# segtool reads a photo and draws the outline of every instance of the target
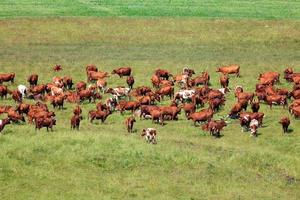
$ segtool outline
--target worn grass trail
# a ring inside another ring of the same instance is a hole
[[[223,130],[224,137],[216,140],[195,126],[181,114],[179,121],[169,123],[163,127],[153,124],[146,120],[137,120],[135,128],[137,132],[131,135],[126,134],[123,122],[128,113],[122,116],[118,113],[113,114],[103,125],[96,123],[92,125],[86,119],[88,110],[94,108],[95,104],[83,103],[84,119],[80,131],[70,131],[69,122],[74,105],[67,104],[65,110],[57,112],[57,125],[52,133],[46,133],[45,129],[35,133],[33,126],[23,124],[7,126],[0,137],[0,199],[143,199],[295,199],[299,198],[300,149],[299,120],[292,120],[292,133],[286,136],[282,135],[281,128],[277,122],[282,115],[289,115],[287,111],[275,106],[272,111],[263,104],[261,110],[266,113],[264,127],[259,130],[259,138],[250,138],[248,134],[242,134],[237,121],[233,121]],[[208,70],[212,78],[212,87],[218,88],[219,75],[214,72],[217,65],[237,63],[241,66],[241,79],[231,77],[230,84],[233,89],[236,84],[245,86],[246,91],[253,91],[259,73],[269,70],[283,71],[284,67],[291,66],[300,72],[300,53],[299,44],[300,22],[290,20],[268,21],[177,19],[124,19],[107,18],[103,19],[91,18],[54,18],[50,19],[13,19],[0,21],[0,60],[1,72],[16,71],[16,84],[8,86],[13,89],[17,84],[24,83],[29,73],[39,73],[41,83],[49,82],[56,75],[71,75],[75,81],[86,80],[84,66],[89,63],[95,63],[102,71],[110,71],[114,68],[125,65],[132,66],[137,85],[150,85],[150,78],[155,68],[167,68],[175,74],[180,73],[183,66],[188,65],[196,70],[197,75],[204,70]],[[140,130],[145,127],[154,127],[158,129],[158,145],[148,145],[138,136]],[[227,96],[226,106],[215,117],[224,116],[235,101],[232,93]],[[113,76],[107,80],[111,86],[123,85],[126,81]],[[63,72],[53,73],[50,67],[57,63],[63,64]],[[283,79],[279,87],[291,88]],[[11,99],[0,101],[0,104],[12,104]]]

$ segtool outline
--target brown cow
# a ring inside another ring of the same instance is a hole
[[[102,79],[110,76],[109,75],[107,72],[100,72],[88,71],[87,83],[88,82],[95,81],[99,79]]]
[[[259,111],[260,107],[260,106],[259,102],[254,102],[254,100],[251,104],[251,108],[253,113],[255,113]]]
[[[95,110],[97,111],[94,110],[90,111],[89,112],[88,118],[90,118],[90,120],[91,124],[95,118],[96,119],[101,120],[101,123],[104,123],[107,118],[111,113],[111,111],[109,110],[101,111]]]
[[[290,93],[291,97],[293,97],[295,99],[300,99],[300,89],[296,90],[294,90]]]
[[[160,110],[160,108],[158,106],[154,105],[142,105],[141,107],[140,116],[140,120],[143,116],[143,118],[147,118],[145,117],[151,114],[149,113],[153,110]]]
[[[30,92],[34,95],[38,95],[39,94],[43,95],[46,91],[46,88],[47,86],[43,84],[39,85],[38,85],[30,87],[29,92]]]
[[[194,103],[187,103],[183,104],[183,109],[185,112],[185,116],[188,117],[188,116],[196,111],[196,104]]]
[[[262,126],[264,115],[264,113],[260,112],[255,113],[247,112],[241,112],[240,115],[240,119],[245,118],[243,117],[247,116],[251,122],[252,119],[254,119],[258,120],[258,123],[260,127]]]
[[[73,113],[75,115],[80,115],[82,112],[82,110],[80,106],[78,105],[74,108]]]
[[[73,81],[71,77],[67,76],[63,77],[63,83],[64,87],[70,90],[71,90],[73,85]]]
[[[228,115],[228,117],[232,118],[236,118],[238,117],[240,112],[243,110],[243,106],[242,103],[238,102],[236,103],[235,103],[233,107],[231,109]]]
[[[172,76],[172,74],[170,74],[170,72],[166,70],[160,69],[156,69],[154,74],[160,78],[164,78],[164,79],[168,80],[170,76]]]
[[[267,96],[265,97],[265,101],[270,107],[271,110],[272,108],[272,106],[274,103],[278,105],[282,105],[284,109],[287,105],[287,97],[283,95],[270,95],[272,96]]]
[[[172,106],[161,106],[160,109],[164,118],[164,119],[168,119],[169,118],[171,120],[178,120],[178,113],[179,115],[181,111],[181,107],[179,107],[171,105]]]
[[[215,111],[219,111],[219,110],[222,104],[223,106],[225,102],[225,101],[222,97],[221,99],[219,98],[215,98],[213,99],[209,99],[208,104],[209,102],[209,108],[211,108],[215,113]]]
[[[158,88],[160,85],[161,80],[159,76],[154,74],[151,78],[151,80],[153,87]]]
[[[87,86],[87,84],[83,81],[78,81],[80,82],[76,83],[76,91],[79,92],[82,90],[85,90]]]
[[[29,76],[27,80],[27,81],[30,85],[31,86],[36,86],[38,81],[38,75],[37,74],[33,74]]]
[[[196,122],[204,122],[210,120],[213,116],[213,110],[209,109],[203,109],[205,110],[201,110],[201,111],[190,114],[187,118],[189,120],[191,119],[194,123],[195,127],[196,126]]]
[[[30,104],[23,103],[19,103],[17,107],[16,106],[16,111],[20,114],[28,114],[30,108]]]
[[[224,119],[220,119],[222,120],[212,120],[210,121],[206,124],[202,126],[202,130],[205,130],[210,132],[210,135],[212,135],[216,137],[220,137],[220,132],[226,125],[227,127],[226,121],[225,123]]]
[[[287,117],[282,117],[279,122],[282,126],[283,129],[283,133],[288,133],[288,128],[290,124],[290,119]]]
[[[7,113],[12,110],[13,112],[14,110],[15,109],[11,106],[4,105],[0,105],[0,114],[5,113]]]
[[[66,97],[64,96],[66,95],[60,95],[58,96],[54,96],[53,101],[52,99],[51,104],[53,105],[53,109],[54,108],[58,107],[58,109],[63,109],[64,101]]]
[[[112,72],[112,74],[116,74],[119,75],[120,79],[121,78],[124,76],[130,76],[131,74],[131,68],[129,67],[120,67],[122,68],[114,69]]]
[[[62,69],[61,65],[60,64],[56,64],[53,68],[53,70],[57,72],[57,71],[61,71]]]
[[[128,133],[132,133],[133,131],[133,126],[136,121],[134,117],[131,116],[131,117],[126,118],[125,123],[127,130]]]
[[[11,90],[12,99],[16,102],[21,103],[22,101],[22,94],[17,90],[13,90],[12,92]]]
[[[14,83],[15,73],[6,73],[4,74],[0,74],[0,84],[4,82],[8,82],[11,81],[9,82]]]
[[[300,106],[296,106],[290,109],[292,110],[290,111],[292,115],[294,115],[295,118],[300,118]]]
[[[121,100],[116,107],[116,110],[119,110],[122,115],[124,111],[127,110],[131,110],[132,113],[140,107],[140,102],[134,101],[129,101],[127,102],[123,100]]]
[[[71,129],[75,129],[79,130],[80,123],[83,118],[78,114],[74,114],[71,119],[70,122],[71,120]]]
[[[0,120],[0,132],[2,132],[2,131],[7,124],[10,124],[10,119],[9,118],[5,118],[7,119]]]
[[[9,119],[13,122],[17,123],[17,122],[21,121],[25,122],[25,120],[24,116],[20,114],[13,110],[11,110],[7,112],[7,115]]]
[[[78,92],[78,97],[79,95],[80,102],[83,102],[86,98],[89,102],[90,104],[91,102],[92,98],[94,103],[95,101],[95,92],[91,90],[87,89],[83,90],[82,90]]]
[[[155,120],[162,125],[164,125],[164,118],[162,112],[159,110],[151,110],[150,113],[152,119],[152,123],[154,123]]]
[[[44,118],[37,118],[35,121],[35,130],[40,129],[44,127],[48,128],[47,129],[47,133],[49,128],[50,128],[52,132],[53,130],[53,126],[56,125],[56,120],[53,118],[46,117]]]
[[[3,96],[6,100],[7,97],[7,93],[8,95],[9,91],[7,87],[8,86],[2,85],[0,85],[0,96],[3,100]]]
[[[228,87],[229,83],[229,77],[227,75],[223,75],[220,77],[220,81],[221,87],[226,88]]]
[[[129,88],[132,89],[135,82],[134,77],[132,76],[128,76],[126,80],[126,82]]]
[[[236,74],[237,77],[240,77],[240,66],[238,65],[228,65],[230,66],[225,66],[219,67],[216,71],[216,72],[220,72],[224,74],[224,75],[231,74]]]
[[[97,65],[92,64],[88,64],[86,67],[86,72],[88,76],[88,72],[91,71],[98,72],[98,70],[96,66]]]
[[[170,97],[171,100],[174,96],[174,88],[171,86],[166,86],[164,87],[163,87],[157,90],[155,93],[159,95],[162,100],[164,99],[162,98],[166,95]]]

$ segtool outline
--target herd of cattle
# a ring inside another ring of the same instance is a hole
[[[29,124],[35,124],[35,130],[45,127],[52,130],[53,126],[56,125],[55,112],[49,110],[46,102],[50,102],[54,109],[63,109],[65,102],[76,104],[71,121],[71,129],[79,129],[82,118],[82,111],[80,105],[83,101],[94,101],[102,99],[104,93],[111,94],[108,98],[97,103],[95,110],[89,111],[88,118],[92,124],[95,119],[103,122],[114,112],[119,111],[121,114],[126,111],[132,111],[132,116],[126,118],[125,122],[128,132],[132,132],[136,116],[145,119],[149,119],[164,126],[164,120],[178,120],[178,115],[183,109],[187,120],[193,121],[194,125],[202,123],[201,129],[216,137],[220,137],[220,132],[226,125],[225,119],[217,120],[213,119],[214,114],[225,104],[226,94],[229,90],[229,74],[234,74],[239,77],[241,68],[237,65],[219,67],[216,71],[221,73],[220,80],[221,89],[214,89],[210,87],[210,76],[208,72],[202,72],[200,76],[195,76],[195,71],[187,67],[183,68],[182,74],[173,75],[167,70],[159,69],[155,70],[151,78],[153,87],[144,86],[134,87],[135,80],[130,67],[123,67],[113,70],[111,74],[116,74],[121,78],[125,76],[128,87],[123,86],[108,88],[106,79],[111,75],[107,72],[100,72],[95,65],[87,65],[86,70],[87,82],[81,81],[76,83],[74,89],[72,77],[53,77],[52,82],[45,84],[38,84],[39,75],[35,74],[30,75],[27,80],[29,86],[19,84],[15,90],[9,90],[4,83],[9,82],[14,83],[15,73],[8,73],[0,74],[0,97],[6,99],[9,94],[17,104],[15,107],[7,105],[0,105],[0,114],[7,113],[7,118],[0,120],[0,132],[4,129],[5,125],[21,121],[25,122],[25,115]],[[228,113],[228,117],[232,119],[238,119],[243,131],[250,131],[252,136],[257,136],[257,130],[263,123],[264,113],[259,112],[261,102],[265,102],[271,109],[274,104],[280,105],[284,108],[288,106],[288,99],[294,99],[288,108],[290,113],[296,117],[300,117],[300,73],[295,73],[292,68],[287,68],[284,72],[284,79],[294,84],[292,91],[282,88],[276,88],[275,84],[280,82],[280,72],[266,72],[259,75],[257,84],[254,92],[245,92],[242,86],[236,86],[234,92],[237,101]],[[150,143],[156,143],[156,137],[157,131],[153,128],[144,128],[141,135]],[[282,125],[284,133],[288,132],[290,121],[288,117],[282,117],[279,121]],[[170,99],[170,105],[165,106],[157,105],[167,97]],[[23,103],[24,98],[33,99],[35,103]],[[52,68],[57,72],[63,70],[59,64]],[[209,107],[196,111],[200,107],[204,107],[206,103]],[[176,85],[180,88],[177,92],[173,92]],[[247,111],[248,104],[250,104],[252,112]]]

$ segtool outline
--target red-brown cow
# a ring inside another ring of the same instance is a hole
[[[283,132],[284,133],[288,133],[288,128],[290,124],[290,119],[287,117],[282,117],[279,122],[282,126]]]
[[[104,123],[107,118],[111,113],[111,111],[109,110],[101,111],[95,110],[97,111],[93,110],[89,112],[88,118],[90,118],[90,122],[92,123],[94,119],[102,120],[101,121],[101,123]]]
[[[171,86],[167,86],[163,87],[157,90],[155,93],[159,95],[163,101],[164,96],[166,96],[166,95],[170,97],[171,100],[174,96],[174,88]]]
[[[70,121],[71,123],[71,129],[75,129],[79,130],[81,120],[83,119],[82,116],[81,116],[78,114],[74,114],[71,119]]]
[[[48,117],[44,118],[37,118],[35,121],[35,130],[40,129],[44,127],[48,128],[47,129],[47,133],[48,131],[48,129],[50,128],[52,132],[53,130],[53,126],[56,125],[56,121],[55,119],[51,117],[52,118],[47,118]]]
[[[131,117],[126,118],[125,123],[125,127],[126,125],[127,131],[128,133],[132,133],[133,131],[133,126],[136,121],[134,117],[131,116]]]
[[[140,107],[140,102],[134,101],[129,101],[127,102],[123,100],[121,100],[116,107],[116,110],[119,110],[122,115],[124,111],[127,110],[131,110],[132,113]]]
[[[107,72],[100,72],[88,71],[88,73],[87,82],[96,81],[99,79],[103,79],[110,76],[109,75]]]
[[[0,96],[3,100],[3,96],[5,99],[7,98],[7,94],[10,92],[7,87],[8,86],[2,85],[0,85]]]
[[[29,76],[27,80],[27,81],[30,85],[31,86],[36,86],[38,81],[38,75],[37,74],[33,74]]]
[[[121,78],[124,76],[130,76],[131,74],[131,70],[133,70],[129,67],[120,67],[122,68],[114,69],[112,72],[112,74],[116,74],[119,75],[120,79]]]
[[[128,76],[126,80],[126,82],[129,88],[132,89],[135,82],[134,77],[132,76]]]
[[[191,119],[194,123],[195,127],[196,126],[196,122],[204,122],[210,120],[213,116],[213,110],[209,109],[203,109],[205,110],[201,110],[201,111],[190,114],[187,118],[189,120]]]
[[[228,87],[229,83],[229,77],[227,75],[223,75],[220,77],[220,81],[221,87],[226,88]]]
[[[2,131],[7,124],[10,124],[10,119],[9,118],[5,118],[7,119],[0,120],[0,132],[2,132]]]
[[[160,78],[164,78],[164,79],[168,80],[170,76],[172,76],[172,74],[170,74],[170,72],[166,70],[160,69],[156,69],[154,74]]]
[[[9,82],[14,83],[15,73],[6,73],[4,74],[0,74],[0,84],[4,82],[8,82],[11,81]]]
[[[236,74],[237,77],[241,76],[240,75],[240,66],[238,65],[231,65],[227,66],[219,67],[216,71],[216,72],[220,72],[224,74],[224,75],[229,74]]]

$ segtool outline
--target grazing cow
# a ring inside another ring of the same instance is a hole
[[[31,92],[34,96],[37,95],[41,94],[42,95],[46,92],[46,88],[47,86],[43,84],[39,85],[38,85],[30,87],[29,92]]]
[[[225,75],[230,74],[236,74],[237,77],[240,77],[240,66],[238,65],[231,65],[227,66],[219,67],[216,71],[216,72],[220,72]]]
[[[27,92],[28,90],[26,86],[24,85],[18,85],[17,89],[20,93],[23,99],[24,98],[27,96]]]
[[[151,80],[153,87],[158,88],[160,85],[161,80],[159,76],[154,74],[151,78]]]
[[[6,100],[7,97],[7,93],[8,95],[9,91],[7,87],[8,86],[2,85],[0,85],[0,96],[3,100],[3,96]]]
[[[2,131],[7,124],[10,124],[10,119],[9,118],[5,118],[7,119],[0,120],[0,132],[2,132]]]
[[[263,123],[264,113],[260,112],[255,113],[247,112],[241,112],[240,115],[240,119],[242,119],[246,116],[248,119],[249,117],[249,122],[253,119],[259,120],[258,121],[260,127],[261,127]]]
[[[259,76],[258,80],[264,80],[262,79],[269,80],[273,80],[273,83],[281,81],[280,80],[280,73],[276,72],[266,72],[262,74],[259,74]]]
[[[239,93],[243,93],[244,91],[242,86],[236,86],[235,91],[235,96],[236,98]]]
[[[62,69],[61,65],[60,64],[56,64],[53,68],[53,70],[57,72],[57,71],[61,71]]]
[[[63,109],[64,101],[66,97],[64,96],[66,95],[60,95],[58,96],[54,96],[53,100],[52,98],[51,104],[53,105],[53,109],[54,108],[58,107],[58,109]]]
[[[147,105],[154,104],[155,100],[161,101],[159,100],[161,99],[157,96],[153,95],[149,95],[145,96],[140,96],[136,97],[137,101],[139,101],[141,105]]]
[[[117,100],[114,96],[109,98],[106,100],[106,105],[109,109],[110,110],[112,111],[116,109],[115,108],[117,104]]]
[[[73,85],[73,81],[71,77],[66,76],[64,77],[63,78],[63,82],[64,88],[66,88],[70,90],[71,90]]]
[[[170,72],[166,70],[160,69],[156,69],[158,70],[155,70],[154,74],[160,78],[168,80],[170,76],[172,76],[172,74],[170,74]]]
[[[254,93],[248,92],[239,92],[241,93],[237,93],[237,98],[240,102],[243,98],[244,99],[250,102],[251,103],[252,102],[254,97]]]
[[[113,96],[117,101],[122,97],[126,97],[130,98],[129,97],[130,88],[121,87],[118,87],[114,88],[107,88],[105,92],[105,93],[109,93],[113,95]]]
[[[30,85],[31,86],[36,86],[38,81],[38,75],[37,74],[33,74],[29,76],[27,80],[27,81]]]
[[[152,128],[145,128],[147,129],[143,129],[142,132],[141,136],[144,137],[145,137],[146,141],[149,143],[155,144],[157,143],[156,138],[157,133],[156,129]]]
[[[212,120],[210,121],[206,124],[202,126],[202,130],[205,130],[210,132],[210,135],[212,135],[216,137],[220,137],[220,132],[226,125],[227,127],[226,121],[225,123],[224,119],[220,119],[222,120]]]
[[[129,67],[120,67],[122,68],[114,69],[112,72],[112,74],[116,74],[119,75],[120,79],[121,78],[124,76],[130,76],[131,74],[131,68]]]
[[[243,106],[242,103],[238,102],[236,103],[235,103],[233,107],[231,109],[228,115],[228,117],[232,118],[236,118],[238,117],[240,112],[243,110]]]
[[[90,118],[90,120],[91,124],[95,118],[96,119],[101,120],[101,123],[104,123],[107,118],[111,113],[111,111],[109,110],[101,111],[95,110],[97,111],[94,110],[90,111],[89,112],[88,118]]]
[[[170,106],[161,106],[160,109],[165,120],[167,117],[167,119],[174,120],[178,120],[178,114],[182,113],[181,112],[181,107],[177,107],[177,106],[172,105]]]
[[[187,80],[189,86],[191,87],[192,86],[205,85],[206,87],[209,83],[210,79],[210,74],[209,76],[208,72],[202,72],[202,75],[200,76],[198,76],[194,78],[189,81],[189,78],[188,81]]]
[[[98,79],[96,83],[96,85],[99,90],[100,93],[100,90],[103,94],[105,90],[106,90],[107,82],[105,79]]]
[[[139,87],[138,87],[135,89],[136,93],[138,96],[147,95],[147,93],[148,93],[152,92],[151,88],[146,86],[141,86]]]
[[[78,95],[81,103],[82,102],[86,99],[90,102],[88,103],[91,103],[92,98],[94,103],[96,98],[95,94],[96,94],[93,90],[87,89],[84,90],[82,90],[78,92]]]
[[[7,82],[11,81],[9,82],[14,83],[15,73],[7,73],[3,74],[0,74],[0,84],[2,84],[3,82]]]
[[[88,76],[88,72],[91,71],[98,72],[98,70],[96,66],[97,65],[92,64],[88,64],[86,67],[86,72]]]
[[[133,131],[133,126],[136,121],[134,117],[131,116],[131,117],[126,118],[125,123],[127,130],[128,133],[132,133]]]
[[[78,81],[80,82],[76,83],[76,91],[78,92],[82,90],[85,90],[87,88],[87,84],[83,81]]]
[[[253,118],[250,122],[250,123],[249,127],[250,125],[250,131],[251,135],[249,136],[253,136],[257,137],[257,131],[259,124],[258,120],[254,119]]]
[[[209,102],[209,108],[213,110],[214,111],[219,111],[221,105],[224,105],[225,101],[222,97],[221,99],[219,98],[215,98],[213,99],[209,99],[208,104]]]
[[[175,101],[176,100],[179,100],[181,102],[191,101],[192,100],[192,96],[195,95],[195,90],[181,90],[177,92],[176,92],[174,96]]]
[[[164,87],[163,87],[157,90],[155,93],[159,95],[162,100],[163,100],[164,96],[167,95],[170,97],[171,100],[174,96],[174,88],[171,86],[166,86]]]
[[[129,101],[127,102],[123,100],[122,100],[117,104],[116,109],[117,110],[119,110],[122,115],[124,111],[127,110],[131,110],[132,113],[140,107],[140,102],[133,101]]]
[[[14,110],[9,110],[7,113],[8,118],[12,121],[12,122],[17,123],[20,121],[26,122],[25,121],[25,120],[24,116],[20,114]]]
[[[9,111],[14,110],[12,106],[3,105],[2,107],[0,104],[0,114],[4,113],[8,113]]]
[[[23,103],[19,103],[16,108],[15,110],[20,114],[28,114],[29,110],[31,105],[29,104]]]
[[[14,101],[20,103],[22,102],[22,95],[18,90],[15,90],[11,91],[11,94]]]
[[[254,100],[251,104],[251,108],[253,113],[255,113],[259,111],[260,107],[260,106],[259,102],[254,102]]]
[[[282,126],[283,132],[284,133],[288,133],[288,128],[290,124],[290,119],[287,117],[282,117],[279,122]]]
[[[272,109],[272,106],[273,104],[282,105],[284,109],[287,105],[287,97],[283,95],[273,95],[271,96],[266,96],[265,99],[266,103],[270,106],[270,109]]]
[[[74,114],[71,119],[71,129],[75,129],[79,130],[80,123],[83,118],[78,114]]]
[[[210,120],[213,116],[213,110],[209,109],[204,109],[206,110],[201,110],[201,111],[190,114],[187,118],[189,120],[191,119],[194,123],[195,127],[196,126],[196,122],[204,122]]]
[[[151,115],[151,111],[154,110],[160,110],[160,108],[158,106],[154,105],[142,105],[141,107],[140,116],[140,120],[142,117],[145,118],[150,115]]]
[[[99,79],[102,79],[110,76],[109,75],[107,72],[102,72],[88,71],[87,83],[88,82],[95,81]]]
[[[293,97],[295,99],[300,99],[300,89],[296,90],[294,90],[290,93],[291,97]]]
[[[155,120],[162,125],[164,125],[164,119],[162,111],[158,110],[151,110],[150,113],[152,119],[152,123],[154,123]]]
[[[196,111],[196,105],[193,103],[187,103],[183,104],[183,109],[185,112],[185,116],[188,117],[188,116]]]
[[[229,77],[227,75],[223,75],[220,77],[220,81],[221,87],[226,88],[228,87],[229,83]]]
[[[35,130],[40,129],[44,127],[48,128],[47,129],[47,133],[49,131],[48,129],[50,128],[52,132],[53,130],[53,126],[56,125],[56,120],[53,118],[45,117],[43,118],[37,118],[35,121]]]
[[[73,112],[74,115],[80,115],[82,112],[82,110],[78,104],[74,109]]]
[[[291,112],[292,116],[293,114],[295,118],[300,118],[300,106],[296,106],[292,108],[290,112]]]
[[[63,95],[63,89],[59,87],[53,85],[53,86],[50,87],[51,95],[54,96],[59,95]]]
[[[135,82],[134,77],[132,76],[128,76],[126,80],[126,82],[129,88],[132,89]]]

